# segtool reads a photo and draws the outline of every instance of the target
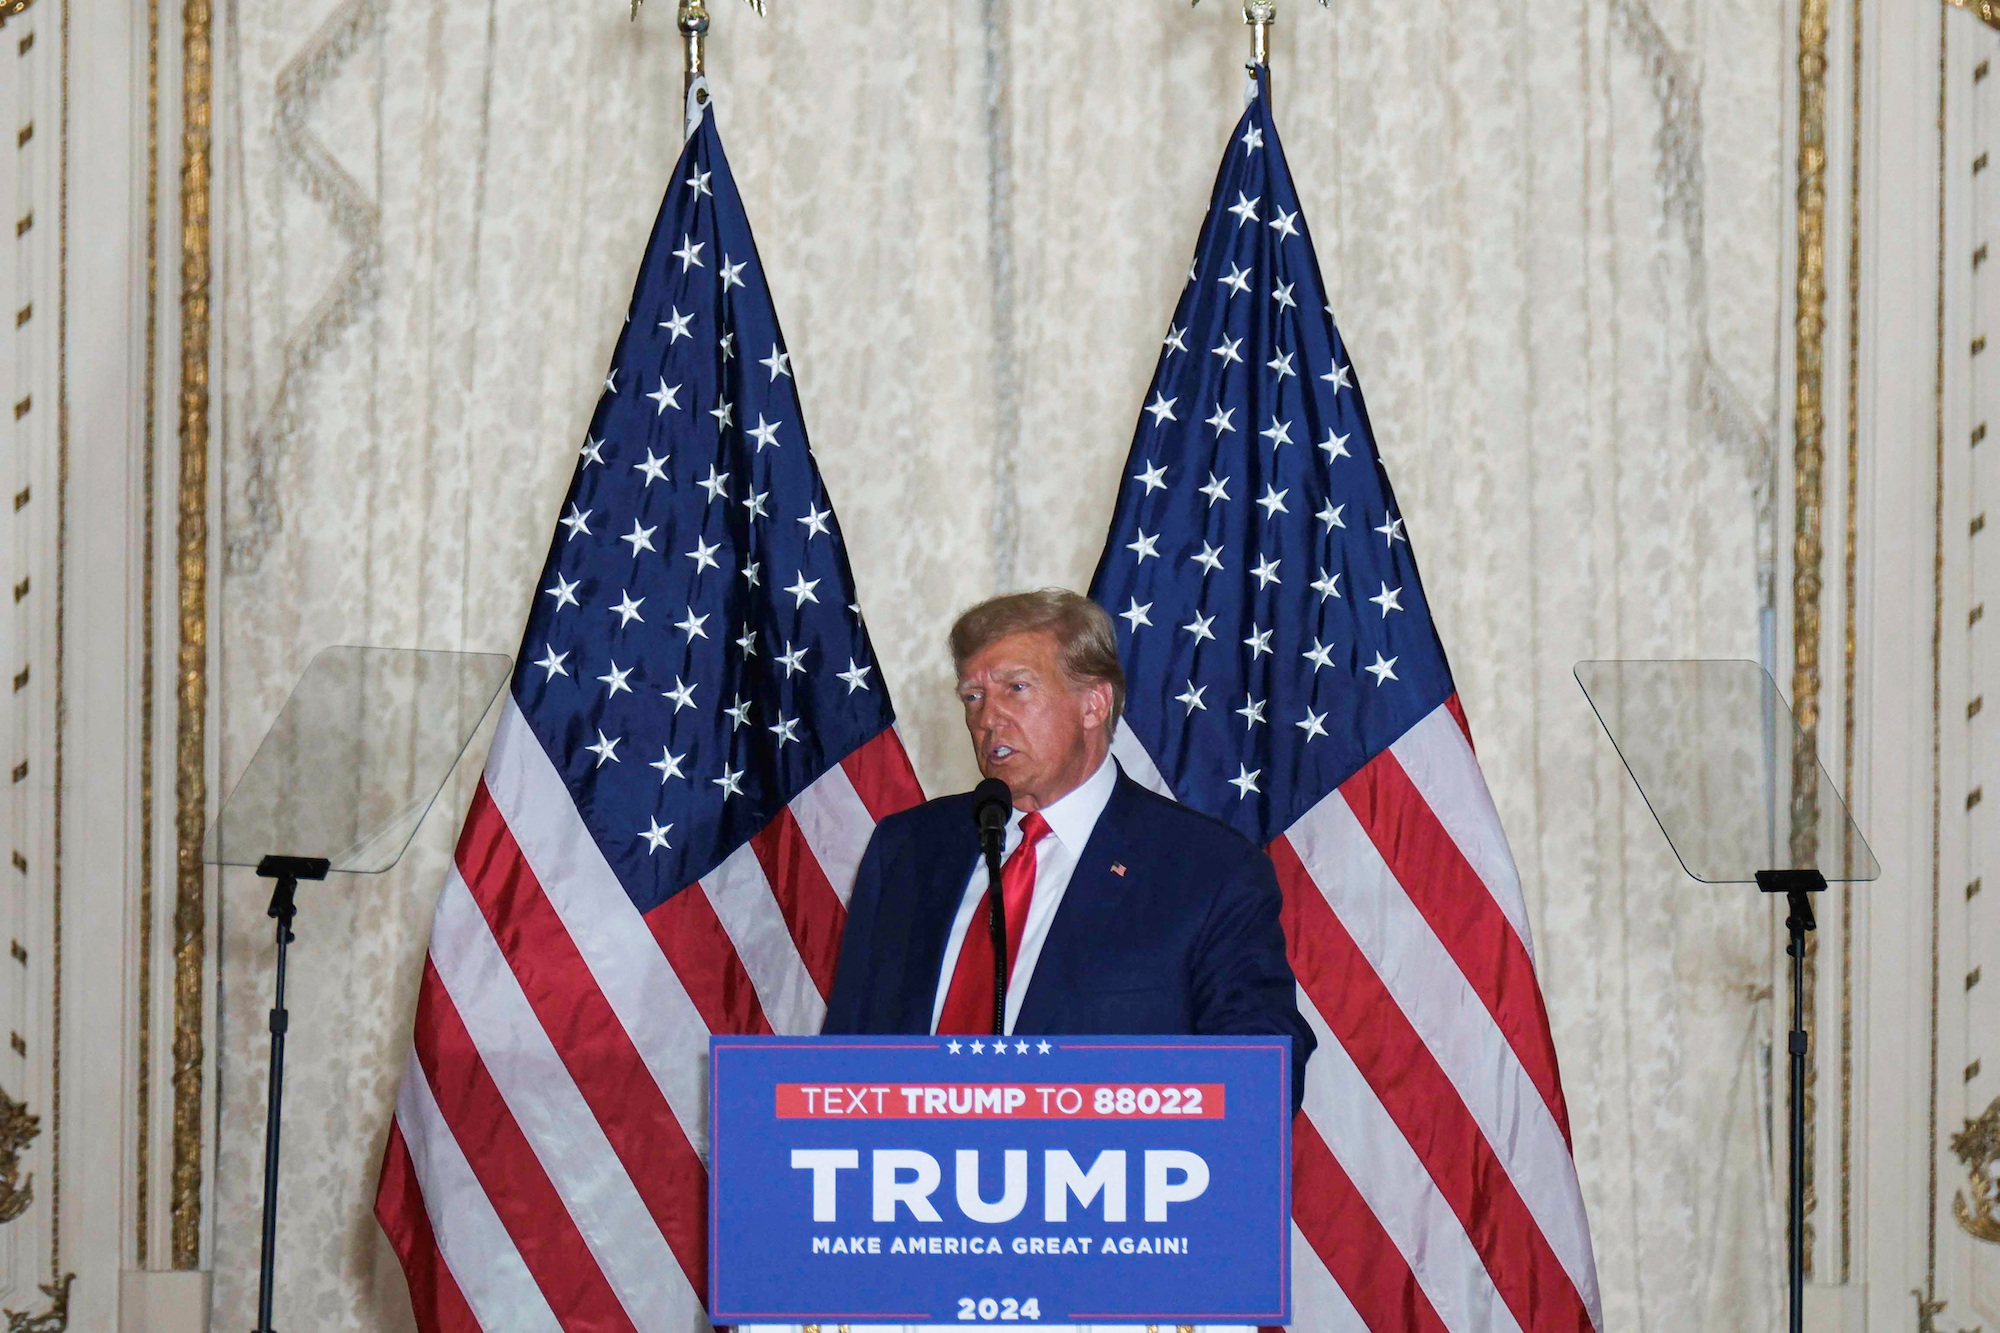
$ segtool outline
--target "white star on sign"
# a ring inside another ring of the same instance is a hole
[[[663,848],[672,849],[667,836],[673,826],[671,823],[661,827],[655,817],[649,817],[649,827],[641,832],[639,836],[649,844],[649,855]]]
[[[1268,224],[1271,228],[1279,233],[1281,237],[1291,237],[1297,235],[1296,223],[1297,212],[1287,212],[1281,209],[1278,213]]]
[[[684,182],[700,197],[705,195],[713,196],[709,183],[712,173],[698,170]]]
[[[747,724],[752,706],[751,702],[738,696],[733,706],[723,711],[732,719],[732,732],[742,726]]]
[[[643,623],[643,617],[638,610],[646,599],[642,598],[635,600],[631,599],[628,590],[621,593],[621,602],[611,609],[613,614],[619,615],[621,619],[620,629],[625,628],[632,620],[637,619]]]
[[[741,795],[741,782],[743,775],[743,769],[731,770],[725,765],[722,777],[713,780],[714,785],[722,786],[724,798],[734,795]]]
[[[1197,644],[1205,639],[1212,641],[1215,637],[1211,628],[1214,616],[1204,617],[1197,610],[1192,621],[1181,628],[1193,635]]]
[[[1381,607],[1383,619],[1391,611],[1403,611],[1399,600],[1402,587],[1390,589],[1384,581],[1378,595],[1367,600]]]
[[[1375,675],[1378,688],[1387,681],[1399,679],[1392,669],[1398,658],[1385,658],[1378,650],[1375,663],[1366,665],[1363,669]]]
[[[1271,652],[1270,640],[1275,630],[1260,629],[1253,624],[1251,635],[1243,640],[1244,645],[1252,650],[1253,661],[1262,656]]]
[[[606,761],[619,762],[615,753],[616,747],[622,739],[608,739],[600,728],[597,732],[598,739],[596,744],[583,747],[587,752],[598,754],[598,758],[594,767],[601,767]]]
[[[696,483],[708,492],[708,500],[711,502],[720,497],[726,497],[728,493],[727,484],[730,474],[725,472],[719,474],[712,463],[708,477]]]
[[[1345,504],[1335,505],[1329,500],[1326,505],[1316,516],[1318,520],[1325,524],[1329,532],[1335,528],[1345,529],[1345,525],[1343,516]]]
[[[1372,530],[1385,535],[1385,544],[1392,546],[1398,540],[1407,541],[1402,532],[1402,520],[1398,517],[1385,515],[1385,524]]]
[[[791,376],[789,353],[781,350],[774,342],[770,356],[758,362],[769,370],[772,382],[781,375]]]
[[[1051,1052],[1051,1045],[1046,1041],[1037,1042],[1037,1053],[1043,1054],[1047,1054]]]
[[[733,404],[723,398],[719,398],[717,407],[710,410],[709,414],[717,419],[721,428],[728,428],[734,424],[733,411]]]
[[[1266,703],[1246,695],[1246,705],[1233,712],[1246,719],[1246,732],[1257,724],[1266,722],[1265,712]]]
[[[1167,399],[1163,393],[1156,392],[1155,401],[1146,407],[1145,411],[1152,414],[1156,426],[1162,422],[1177,420],[1173,408],[1177,399]]]
[[[765,446],[778,444],[776,436],[780,423],[768,423],[760,411],[757,425],[748,431],[747,435],[757,443],[757,451],[760,452]]]
[[[1277,513],[1289,513],[1283,502],[1284,497],[1288,494],[1288,490],[1279,491],[1267,484],[1266,493],[1256,503],[1267,510],[1267,519],[1274,517]]]
[[[1016,1046],[1016,1053],[1020,1053],[1024,1054],[1029,1052],[1029,1045],[1024,1041],[1017,1041]]]
[[[1337,588],[1340,571],[1336,571],[1330,574],[1323,568],[1319,571],[1320,577],[1310,584],[1311,588],[1320,594],[1321,600],[1331,597],[1339,599],[1342,595]]]
[[[781,751],[784,744],[788,742],[796,742],[798,738],[796,732],[799,723],[797,719],[786,719],[781,716],[777,724],[767,728],[777,739],[777,746]]]
[[[985,1048],[984,1043],[976,1040],[970,1043],[969,1050],[974,1054],[982,1054]]]
[[[632,692],[627,679],[634,667],[621,670],[617,667],[615,661],[609,663],[609,671],[607,675],[596,678],[600,683],[606,683],[609,687],[607,698],[613,697],[621,691]]]
[[[662,692],[662,697],[673,701],[675,714],[685,708],[695,706],[694,695],[699,683],[687,684],[677,674],[675,686],[672,690]]]
[[[1292,366],[1293,358],[1291,352],[1279,352],[1271,361],[1267,363],[1267,367],[1275,372],[1279,380],[1289,376],[1295,377],[1296,373]]]
[[[814,535],[823,535],[827,533],[826,521],[830,514],[830,510],[816,510],[809,507],[808,515],[796,520],[807,528],[805,540],[809,541]]]
[[[1239,221],[1239,227],[1248,221],[1258,220],[1257,205],[1262,197],[1254,198],[1246,197],[1245,192],[1239,191],[1237,203],[1229,207],[1228,211],[1236,215]]]
[[[1136,602],[1136,597],[1132,597],[1126,611],[1118,613],[1120,617],[1127,620],[1130,628],[1129,632],[1134,632],[1142,625],[1151,626],[1151,622],[1148,613],[1153,604],[1149,602],[1142,606]]]
[[[603,464],[602,450],[605,441],[587,436],[585,445],[580,448],[580,455],[583,461],[583,466],[587,466],[591,463]]]
[[[1223,285],[1231,287],[1233,294],[1247,292],[1250,270],[1242,268],[1232,263],[1230,273],[1218,280]]]
[[[1202,551],[1191,557],[1192,562],[1203,565],[1206,572],[1213,572],[1222,568],[1221,548],[1204,541]]]
[[[693,267],[704,266],[700,258],[700,253],[706,243],[697,243],[692,241],[691,235],[684,234],[683,246],[672,254],[682,261],[684,274]]]
[[[1272,297],[1279,307],[1287,309],[1295,308],[1297,303],[1293,295],[1295,283],[1284,283],[1277,286],[1272,293]]]
[[[1322,645],[1316,636],[1312,648],[1304,652],[1302,656],[1313,663],[1314,674],[1322,667],[1328,667],[1332,665],[1332,645]]]
[[[874,668],[860,665],[851,657],[849,670],[836,673],[837,678],[847,683],[849,695],[858,690],[866,690],[870,688],[866,683],[866,677]]]
[[[689,326],[693,318],[692,314],[682,314],[675,306],[671,312],[669,320],[660,322],[657,327],[670,331],[670,347],[683,337],[691,337]]]
[[[1184,339],[1185,330],[1179,327],[1170,327],[1170,332],[1163,340],[1163,345],[1171,350],[1183,352],[1187,351]]]
[[[769,492],[754,492],[740,503],[748,512],[751,519],[759,517],[769,517],[764,504],[768,497]]]
[[[1246,131],[1241,141],[1246,146],[1246,152],[1253,152],[1262,147],[1263,143],[1261,129],[1253,124],[1246,127]]]
[[[1261,770],[1248,770],[1246,765],[1239,763],[1239,773],[1237,777],[1228,780],[1229,784],[1238,787],[1239,799],[1246,799],[1250,794],[1261,792],[1256,779],[1261,775]]]
[[[720,549],[720,543],[712,544],[705,543],[698,537],[695,549],[685,553],[686,557],[696,561],[696,574],[707,568],[719,568],[719,563],[715,558],[715,552]]]
[[[1260,591],[1273,583],[1282,583],[1278,575],[1279,563],[1276,559],[1260,557],[1258,564],[1252,569],[1252,575],[1258,579]]]
[[[1211,470],[1207,485],[1197,488],[1199,492],[1207,496],[1211,507],[1218,501],[1226,501],[1231,499],[1226,490],[1229,479],[1217,479],[1215,475]]]
[[[546,670],[545,683],[558,673],[567,676],[569,674],[563,664],[570,653],[555,654],[551,644],[545,644],[545,657],[532,664]]]
[[[1148,466],[1132,478],[1145,486],[1149,495],[1154,490],[1167,488],[1164,480],[1166,469],[1164,465]]]
[[[645,461],[634,465],[634,469],[642,472],[646,478],[645,484],[648,488],[655,480],[665,480],[665,463],[669,460],[664,457],[657,457],[648,449]]]
[[[947,1049],[950,1053],[955,1055],[962,1052],[962,1044],[955,1040],[947,1043]]]
[[[818,599],[813,591],[820,580],[805,580],[802,569],[797,576],[794,584],[782,590],[795,597],[795,609],[802,606],[807,600],[817,603]]]
[[[655,551],[651,538],[658,526],[642,528],[635,518],[633,531],[619,539],[632,544],[632,553],[635,558],[642,551]]]
[[[741,276],[742,269],[747,266],[747,261],[731,265],[727,253],[723,257],[721,274],[723,290],[725,293],[733,287],[745,285]]]
[[[1137,559],[1135,563],[1140,564],[1148,557],[1158,557],[1159,553],[1157,547],[1158,535],[1149,535],[1139,530],[1134,541],[1124,548],[1135,552]]]
[[[1230,362],[1241,363],[1243,359],[1240,354],[1241,339],[1231,339],[1225,334],[1220,345],[1212,349],[1212,354],[1222,357],[1226,365]]]
[[[1332,383],[1337,393],[1340,388],[1352,387],[1351,366],[1344,366],[1334,363],[1328,373],[1320,377],[1324,381]]]
[[[795,648],[788,643],[786,652],[777,656],[776,662],[786,670],[787,679],[803,669],[803,659],[810,646]]]
[[[1176,701],[1184,703],[1189,716],[1197,709],[1205,710],[1205,704],[1202,699],[1206,687],[1196,687],[1190,678],[1182,695],[1176,697]]]
[[[580,605],[574,594],[579,583],[565,580],[558,572],[556,586],[544,590],[545,595],[557,597],[556,611],[559,612],[565,605],[574,606]]]
[[[1306,711],[1306,718],[1295,725],[1306,732],[1305,740],[1309,743],[1313,739],[1327,734],[1324,722],[1327,715],[1322,713],[1315,714],[1309,707]]]
[[[1212,427],[1218,439],[1223,432],[1234,432],[1233,419],[1234,409],[1225,409],[1219,402],[1214,412],[1204,423]]]
[[[1351,456],[1346,446],[1349,437],[1338,435],[1329,429],[1328,438],[1317,446],[1327,454],[1329,462],[1341,457],[1347,457]]]
[[[1274,449],[1292,442],[1289,435],[1290,422],[1280,422],[1274,414],[1271,426],[1259,433],[1261,437],[1268,439]]]
[[[686,777],[680,765],[687,755],[674,755],[668,747],[662,746],[662,759],[647,766],[660,771],[662,775],[661,780],[662,786],[671,777]]]
[[[708,615],[696,616],[690,605],[682,622],[676,622],[674,628],[681,630],[687,635],[688,643],[697,637],[707,638],[704,627]]]
[[[594,511],[585,511],[579,512],[576,504],[572,503],[570,513],[560,518],[559,523],[569,529],[568,540],[573,540],[576,535],[591,535],[591,530],[586,522]]]

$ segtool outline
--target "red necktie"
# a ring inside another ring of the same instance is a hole
[[[968,926],[937,1028],[938,1035],[981,1035],[991,1033],[994,1008],[994,964],[989,917],[991,895],[990,888]],[[1006,917],[1009,989],[1034,890],[1037,872],[1036,845],[1050,829],[1041,812],[1033,812],[1021,822],[1022,840],[1002,868],[1001,885]]]

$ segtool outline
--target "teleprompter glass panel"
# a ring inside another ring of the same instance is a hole
[[[1817,869],[1830,881],[1873,880],[1881,868],[1768,673],[1757,663],[1743,660],[1582,661],[1574,672],[1680,862],[1692,877],[1710,883],[1751,882],[1760,870]]]
[[[332,870],[377,874],[395,865],[511,670],[511,659],[504,655],[332,645],[320,651],[308,666],[207,835],[203,855],[209,863],[255,866],[266,854],[326,858]]]

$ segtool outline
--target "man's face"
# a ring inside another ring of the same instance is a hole
[[[963,663],[958,686],[968,730],[981,774],[1008,782],[1017,809],[1027,812],[1049,805],[1086,780],[1101,763],[1110,743],[1106,724],[1111,708],[1111,686],[1105,682],[1076,686],[1062,670],[1057,640],[1051,631],[1028,631],[1000,638]]]

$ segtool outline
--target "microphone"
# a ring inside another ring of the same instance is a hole
[[[987,777],[974,788],[972,811],[974,822],[979,828],[983,856],[988,870],[989,892],[988,924],[994,963],[994,1008],[993,1031],[997,1036],[1005,1033],[1005,1007],[1008,983],[1007,934],[1001,879],[1001,857],[1006,827],[1012,808],[1011,790],[1005,780]]]

